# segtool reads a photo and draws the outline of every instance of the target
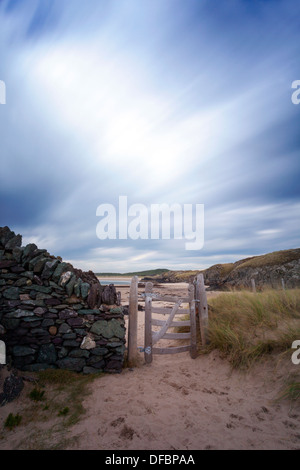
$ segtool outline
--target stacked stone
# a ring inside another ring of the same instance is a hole
[[[22,237],[11,231],[8,227],[0,228],[0,339],[6,343],[7,357],[18,370],[36,371],[48,368],[61,368],[86,373],[102,371],[109,372],[120,372],[123,366],[125,346],[125,329],[122,308],[117,304],[118,297],[113,287],[103,288],[92,272],[87,277],[92,283],[86,282],[78,275],[81,271],[74,269],[72,265],[52,256],[45,249],[38,249],[35,244],[29,244],[25,247],[21,247]],[[113,305],[101,302],[103,298],[115,301]]]

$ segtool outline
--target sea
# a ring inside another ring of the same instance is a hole
[[[108,279],[102,278],[98,278],[101,284],[101,285],[105,286],[106,285],[113,284],[117,286],[130,286],[130,282],[132,281],[126,279],[122,280],[124,279],[119,280],[121,279],[107,278]]]

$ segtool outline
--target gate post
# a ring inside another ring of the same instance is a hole
[[[150,282],[145,283],[145,334],[144,349],[144,353],[145,363],[152,363],[152,298],[150,294],[152,293],[153,284]]]
[[[189,300],[190,318],[190,322],[191,342],[190,355],[192,359],[196,358],[197,354],[197,340],[196,335],[197,337],[196,328],[196,311],[194,289],[194,285],[190,284],[188,289],[189,293]]]
[[[195,306],[196,324],[196,332],[198,327],[199,331],[200,333],[200,316],[199,312],[200,308],[199,307],[200,297],[199,284],[198,280],[198,276],[197,275],[193,282],[194,286],[194,292]]]
[[[197,301],[199,301],[200,297],[199,284],[198,280],[198,276],[197,276],[195,281],[194,279],[194,297],[196,301],[196,308],[195,306],[196,311],[196,315],[199,315],[199,306]]]
[[[199,320],[200,326],[201,340],[202,346],[204,346],[209,343],[208,342],[208,309],[207,298],[206,294],[203,274],[198,274],[197,278],[199,297],[199,311]]]
[[[138,276],[134,276],[131,280],[129,299],[129,308],[128,331],[128,366],[131,367],[135,365],[137,358],[138,353],[137,352],[137,340],[138,306]]]

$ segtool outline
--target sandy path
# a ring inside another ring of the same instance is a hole
[[[135,450],[165,450],[230,449],[300,449],[300,409],[291,409],[287,402],[274,403],[280,388],[284,369],[291,366],[287,361],[279,363],[274,359],[258,365],[247,374],[231,370],[227,361],[222,359],[215,350],[210,354],[191,359],[188,352],[172,355],[154,355],[152,364],[146,365],[143,360],[143,353],[140,354],[141,365],[131,370],[125,368],[121,374],[104,376],[97,379],[90,385],[92,393],[82,402],[87,412],[78,424],[62,433],[51,434],[47,431],[61,419],[54,416],[52,421],[29,423],[5,434],[0,443],[0,449],[22,448],[27,435],[41,435],[43,447],[50,448],[66,439],[66,448],[74,449]],[[23,406],[32,385],[26,382],[25,389],[18,399],[0,409],[0,425],[9,412],[23,412]],[[187,284],[170,284],[154,288],[164,293],[185,296],[187,292]],[[144,312],[139,311],[138,345],[143,347],[144,325]],[[128,303],[129,286],[118,289],[122,292],[122,304]],[[29,448],[40,448],[39,439],[35,438]],[[218,294],[209,292],[208,296]]]
[[[226,360],[222,360],[216,351],[209,355],[191,359],[188,353],[163,356],[155,355],[152,364],[124,370],[122,374],[103,377],[93,383],[93,393],[84,402],[87,412],[83,420],[72,429],[72,436],[80,436],[74,448],[115,450],[130,449],[166,450],[225,449],[300,449],[300,411],[290,409],[287,403],[274,404],[273,400],[278,392],[278,382],[281,372],[270,362],[258,366],[249,373],[232,372]],[[160,287],[161,292],[186,295],[186,284],[176,284]],[[139,312],[138,345],[143,345],[143,312]],[[128,287],[122,290],[123,303],[127,303]]]
[[[172,356],[160,357],[152,365],[131,371],[124,371],[120,376],[104,377],[94,384],[93,394],[85,403],[88,410],[86,417],[73,430],[73,435],[80,435],[78,449],[147,449],[152,450],[219,449],[299,449],[299,415],[282,405],[272,405],[270,401],[274,395],[272,384],[264,384],[263,370],[259,376],[252,374],[245,378],[235,374],[231,375],[227,364],[220,360],[215,353],[192,361],[186,353],[182,353],[176,361]]]

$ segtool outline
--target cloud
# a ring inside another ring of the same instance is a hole
[[[291,1],[265,2],[221,2],[216,11],[209,2],[153,1],[143,4],[137,0],[73,2],[29,0],[25,6],[20,1],[0,3],[0,53],[2,58],[1,79],[6,82],[7,104],[0,107],[1,156],[0,193],[1,226],[7,224],[24,235],[24,241],[35,240],[57,254],[102,271],[101,265],[131,272],[131,266],[193,267],[245,255],[299,246],[299,165],[298,108],[291,103],[291,82],[299,77],[296,59],[300,53],[298,24],[295,20],[300,9]],[[203,250],[187,253],[183,241],[136,240],[100,242],[96,235],[96,209],[100,203],[118,204],[119,195],[127,195],[130,203],[205,204],[205,242]]]

